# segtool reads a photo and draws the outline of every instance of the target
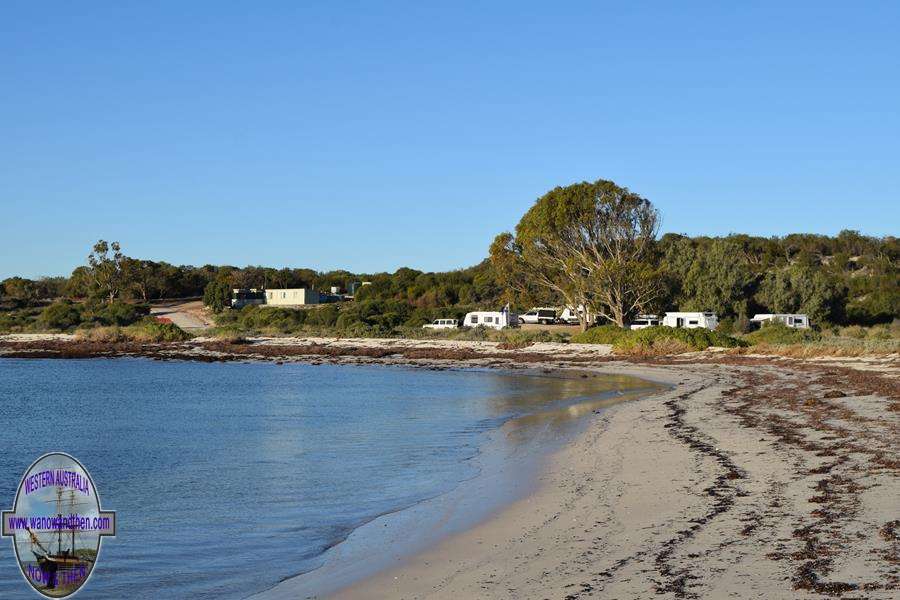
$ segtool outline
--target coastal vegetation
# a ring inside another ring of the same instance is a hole
[[[202,298],[223,336],[267,334],[488,339],[496,334],[476,330],[449,332],[423,331],[420,326],[437,318],[462,318],[468,311],[495,309],[507,303],[520,312],[534,306],[582,306],[604,323],[572,338],[585,343],[610,343],[619,348],[677,343],[693,349],[746,343],[781,347],[839,342],[847,347],[887,345],[898,338],[896,322],[900,319],[900,242],[893,236],[877,238],[846,230],[835,236],[795,234],[777,238],[735,234],[722,237],[692,237],[671,233],[657,237],[661,217],[648,200],[610,181],[599,180],[555,188],[539,198],[511,232],[499,234],[489,248],[489,257],[475,266],[447,272],[425,272],[405,267],[390,273],[321,272],[307,268],[238,267],[226,265],[180,266],[127,256],[121,244],[100,240],[92,246],[86,262],[67,277],[24,278],[14,276],[0,282],[0,332],[71,331],[101,328],[128,328],[144,322],[151,302],[162,299]],[[352,300],[303,309],[251,306],[238,310],[229,308],[232,288],[348,288],[363,281]],[[658,327],[645,333],[624,331],[621,326],[638,314],[674,309],[716,311],[721,321],[715,334],[667,332]],[[807,313],[816,331],[769,327],[751,333],[750,317],[757,313]],[[587,314],[581,313],[582,330],[589,326]],[[552,339],[566,339],[568,333],[551,333]]]
[[[612,325],[605,325],[591,328],[572,337],[571,342],[576,343],[611,344],[616,351],[632,353],[641,349],[650,350],[664,348],[668,350],[680,346],[684,351],[704,350],[710,347],[734,348],[750,345],[747,341],[702,328],[690,329],[663,327],[651,327],[639,330],[626,329]]]
[[[496,238],[490,248],[491,262],[505,287],[527,298],[544,299],[574,307],[586,307],[585,311],[576,311],[582,331],[591,325],[590,314],[624,328],[630,317],[654,308],[661,296],[661,273],[653,264],[653,249],[659,225],[659,214],[649,201],[610,181],[599,180],[592,183],[584,182],[554,189],[542,196],[522,218],[516,227],[515,234],[503,233]]]
[[[191,336],[179,327],[171,323],[160,322],[150,318],[144,318],[138,322],[124,327],[116,326],[103,326],[91,328],[76,329],[75,335],[77,339],[96,342],[126,342],[124,341],[147,343],[178,342],[188,340]]]

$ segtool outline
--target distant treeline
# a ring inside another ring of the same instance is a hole
[[[801,312],[809,314],[815,323],[872,325],[900,318],[900,242],[894,237],[876,238],[845,230],[835,237],[801,234],[769,238],[738,235],[723,237],[689,237],[673,234],[663,235],[654,245],[655,262],[663,268],[664,292],[655,309],[711,310],[736,324],[758,312]],[[454,315],[463,307],[498,307],[510,300],[520,310],[535,305],[561,305],[562,301],[543,292],[531,297],[513,293],[502,285],[489,259],[471,268],[439,273],[428,273],[404,267],[393,273],[362,274],[343,271],[320,272],[312,269],[218,266],[180,266],[126,257],[117,246],[104,243],[95,246],[87,266],[77,267],[69,277],[51,277],[33,280],[13,276],[0,284],[0,303],[5,309],[33,307],[58,299],[151,301],[156,299],[198,297],[217,289],[310,287],[324,291],[335,285],[346,291],[352,282],[371,281],[357,292],[356,306],[345,308],[362,322],[384,328],[415,324],[443,314]]]

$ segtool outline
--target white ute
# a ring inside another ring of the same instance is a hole
[[[519,316],[519,320],[523,323],[530,324],[552,324],[556,322],[557,318],[557,313],[556,309],[543,307],[545,308],[533,308],[527,312]]]
[[[437,319],[432,322],[421,326],[425,329],[431,329],[435,330],[444,329],[455,329],[459,327],[457,319]]]

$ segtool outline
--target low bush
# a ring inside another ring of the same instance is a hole
[[[241,344],[249,342],[244,334],[240,329],[233,327],[219,327],[205,333],[204,335],[210,336],[222,341],[235,344]]]
[[[744,336],[743,339],[753,345],[764,344],[796,344],[817,341],[822,338],[820,334],[810,329],[797,329],[789,327],[779,322],[764,324],[761,328]]]
[[[137,305],[119,301],[115,301],[111,303],[96,303],[78,304],[63,300],[52,304],[43,309],[38,317],[35,325],[38,329],[68,331],[80,326],[90,325],[111,326],[124,326],[133,324],[139,321],[149,313],[149,305]]]
[[[703,350],[712,346],[730,348],[748,345],[738,339],[703,328],[688,329],[659,326],[636,330],[630,330],[610,325],[604,325],[589,329],[572,337],[572,343],[611,344],[615,351],[623,353],[652,355],[671,354]]]
[[[572,343],[599,344],[607,344],[614,345],[635,333],[630,330],[610,324],[606,324],[593,327],[583,332],[573,335],[571,339]]]
[[[140,305],[123,302],[117,300],[110,303],[88,306],[86,311],[85,318],[103,325],[110,326],[123,326],[130,325],[137,322],[149,314],[150,308],[146,305]]]
[[[268,307],[248,306],[243,309],[238,317],[238,325],[240,329],[255,331],[266,331],[282,333],[288,333],[296,331],[301,328],[307,319],[308,311],[297,309],[278,307]]]
[[[82,311],[81,307],[68,301],[61,301],[52,304],[43,309],[37,319],[37,323],[41,328],[55,330],[67,331],[82,323]]]
[[[188,333],[172,323],[164,323],[151,318],[145,318],[139,322],[125,327],[113,326],[101,326],[78,329],[75,334],[78,339],[95,342],[105,342],[109,343],[130,341],[145,343],[175,342],[184,341],[191,337]]]
[[[78,329],[75,333],[76,338],[84,341],[112,343],[126,341],[129,339],[121,328],[117,326],[101,326]]]
[[[4,310],[0,311],[0,332],[11,333],[16,333],[32,331],[39,329],[38,320],[42,312],[42,308],[17,308],[10,310]]]
[[[151,318],[146,318],[139,322],[124,328],[125,335],[132,341],[143,342],[174,342],[185,341],[191,337],[189,334],[173,323],[163,323]]]

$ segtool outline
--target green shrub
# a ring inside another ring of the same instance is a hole
[[[241,310],[238,320],[238,327],[245,330],[266,331],[272,331],[282,333],[294,332],[300,329],[306,321],[309,311],[300,309],[280,307],[248,306]]]
[[[32,331],[38,328],[38,320],[43,310],[39,308],[30,307],[26,308],[0,311],[0,332],[19,332]]]
[[[715,330],[716,331],[721,334],[731,335],[735,333],[736,328],[736,324],[735,320],[729,317],[725,317],[719,321],[718,325]]]
[[[611,324],[607,324],[593,327],[583,332],[573,335],[571,339],[572,343],[601,344],[609,344],[614,345],[623,340],[634,333],[630,330],[626,329]]]
[[[109,343],[131,341],[149,343],[185,341],[191,337],[188,333],[172,323],[163,323],[151,318],[145,318],[139,322],[125,327],[113,326],[102,326],[82,328],[76,331],[75,335],[80,339],[88,341]]]
[[[712,346],[733,348],[746,345],[745,342],[723,334],[703,328],[688,329],[659,326],[636,330],[630,330],[610,325],[604,325],[589,329],[572,337],[572,343],[611,344],[616,351],[630,353],[643,353],[655,349],[655,353],[664,354],[692,350],[703,350]]]
[[[82,311],[80,307],[68,301],[60,301],[47,306],[40,314],[37,320],[39,326],[46,329],[62,330],[65,331],[74,328],[82,322]]]
[[[149,314],[149,306],[143,305],[138,305],[122,302],[117,300],[111,303],[105,303],[101,305],[90,307],[90,319],[103,325],[112,326],[124,326],[132,324],[138,321]]]
[[[651,346],[656,345],[665,340],[670,340],[682,343],[694,350],[704,350],[710,347],[721,347],[732,348],[746,345],[746,343],[733,337],[703,328],[675,328],[659,326],[629,332],[627,336],[614,345],[618,351],[641,346]]]
[[[131,340],[141,342],[173,342],[184,341],[192,337],[186,332],[173,323],[163,323],[151,318],[147,318],[137,323],[129,326],[123,329],[125,336]]]
[[[328,304],[314,309],[310,309],[306,318],[307,323],[314,326],[327,327],[331,327],[335,325],[337,321],[339,312],[337,306],[333,304]]]
[[[821,340],[821,335],[810,329],[799,329],[791,328],[779,322],[765,324],[759,329],[749,334],[745,335],[743,339],[753,345],[762,344],[795,344],[813,341]]]

